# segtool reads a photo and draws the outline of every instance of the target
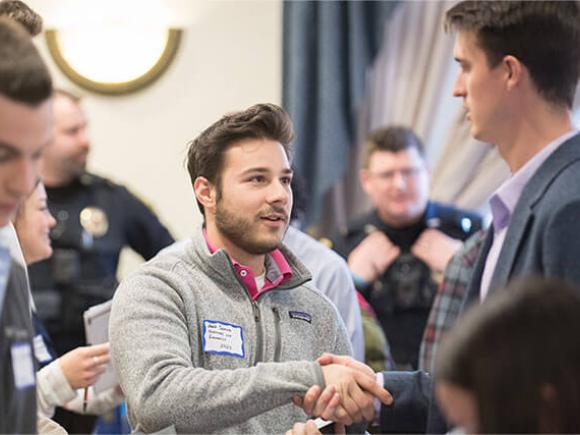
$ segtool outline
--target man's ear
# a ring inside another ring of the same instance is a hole
[[[511,55],[507,55],[502,59],[503,66],[506,72],[506,82],[508,90],[512,90],[516,88],[521,82],[525,73],[525,68],[521,61],[515,57]]]
[[[214,210],[216,203],[216,190],[213,184],[206,178],[202,176],[200,176],[195,179],[193,186],[195,194],[197,199],[203,206],[205,210]]]
[[[370,176],[369,170],[367,169],[361,169],[359,173],[359,177],[361,185],[364,191],[368,194],[369,190]]]

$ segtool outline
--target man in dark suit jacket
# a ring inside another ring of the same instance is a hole
[[[454,56],[461,67],[453,93],[463,99],[472,134],[477,139],[494,144],[513,174],[496,192],[490,200],[493,222],[477,262],[462,310],[481,302],[515,277],[530,275],[556,276],[580,284],[580,236],[580,137],[572,124],[571,107],[580,72],[580,8],[577,2],[474,1],[458,3],[447,12],[446,27],[457,32]],[[386,432],[445,432],[447,423],[438,410],[433,395],[432,378],[424,372],[383,372],[384,385],[393,395],[394,405],[382,407],[380,415],[381,429]],[[331,412],[319,401],[316,405],[316,413],[331,418]],[[303,405],[311,411],[315,403],[310,396]],[[325,362],[337,361],[329,356]]]

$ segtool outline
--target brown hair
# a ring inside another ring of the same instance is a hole
[[[368,168],[372,154],[377,151],[386,151],[395,153],[415,147],[421,156],[424,156],[424,147],[421,140],[410,128],[399,126],[391,126],[389,127],[376,130],[370,134],[366,141],[365,152],[363,163],[363,168]]]
[[[20,24],[7,17],[0,17],[0,94],[14,101],[31,105],[36,105],[48,99],[52,93],[52,81],[48,70],[32,41],[30,36]]]
[[[23,2],[19,0],[2,0],[0,3],[0,16],[5,16],[13,19],[19,23],[28,31],[31,36],[36,36],[42,31],[43,23],[42,17]]]
[[[243,111],[228,114],[224,116],[205,130],[197,137],[190,142],[187,158],[187,167],[193,184],[198,177],[203,176],[220,190],[220,176],[224,161],[224,154],[231,145],[245,139],[269,139],[279,142],[284,148],[286,154],[290,155],[290,144],[294,135],[292,122],[288,114],[279,106],[272,104],[257,104]],[[203,214],[203,207],[198,200],[198,204]]]
[[[68,99],[77,104],[80,104],[82,101],[82,97],[79,95],[71,91],[60,88],[55,88],[52,94],[56,97],[63,97]]]
[[[499,293],[491,296],[484,303],[468,313],[446,336],[436,358],[436,381],[446,381],[466,389],[474,394],[478,404],[479,424],[478,431],[482,433],[580,433],[580,341],[577,336],[580,326],[580,290],[556,279],[535,278],[515,282]]]
[[[485,52],[490,69],[497,66],[506,55],[513,55],[526,66],[539,93],[546,100],[556,105],[572,107],[576,87],[580,73],[580,8],[577,1],[463,1],[452,7],[446,14],[446,29],[473,32],[480,48]]]

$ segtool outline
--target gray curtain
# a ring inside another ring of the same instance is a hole
[[[308,196],[304,224],[308,226],[320,220],[330,190],[344,175],[352,149],[356,145],[358,110],[364,97],[367,70],[379,50],[382,39],[384,23],[396,7],[397,2],[355,1],[284,1],[283,104],[294,120],[296,132],[294,166],[296,171],[305,181]]]

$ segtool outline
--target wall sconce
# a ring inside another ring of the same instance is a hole
[[[52,29],[45,31],[45,38],[50,54],[61,71],[72,81],[79,86],[97,93],[111,95],[127,94],[141,89],[158,79],[175,58],[180,42],[182,33],[181,29],[150,26],[146,27],[112,23],[105,26],[96,27]]]

